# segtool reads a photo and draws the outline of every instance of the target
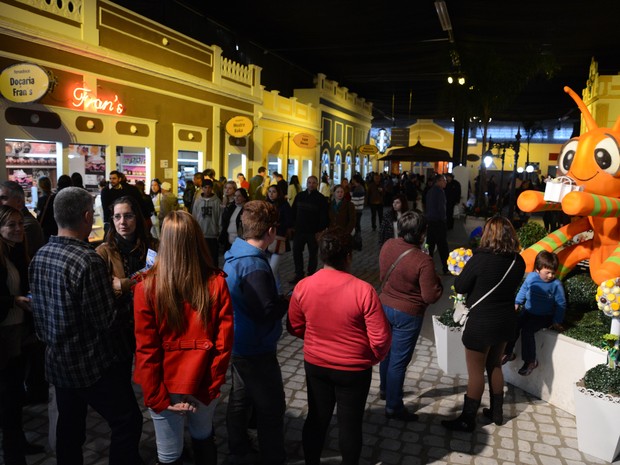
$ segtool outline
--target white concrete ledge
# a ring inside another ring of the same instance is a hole
[[[550,330],[540,330],[536,335],[537,357],[540,365],[528,376],[520,376],[517,371],[522,367],[520,340],[515,348],[517,358],[503,366],[505,381],[575,416],[574,384],[582,378],[587,370],[601,363],[606,363],[607,359],[606,352],[589,344],[584,343]]]

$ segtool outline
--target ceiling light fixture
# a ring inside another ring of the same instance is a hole
[[[443,31],[448,31],[452,30],[452,27],[449,15],[447,10],[447,6],[444,0],[438,0],[434,2],[434,3],[439,19],[441,26]]]
[[[447,6],[444,0],[438,0],[434,2],[434,3],[439,19],[441,27],[443,31],[448,32],[449,40],[451,43],[454,42],[451,21],[448,13]]]

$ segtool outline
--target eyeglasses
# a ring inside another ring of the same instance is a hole
[[[125,214],[115,214],[111,217],[115,220],[113,221],[121,221],[123,218],[128,221],[134,220],[136,217],[136,215],[132,213],[129,213]]]
[[[9,196],[7,195],[0,195],[0,201],[5,201],[9,200]]]

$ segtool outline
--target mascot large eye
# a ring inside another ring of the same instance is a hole
[[[620,151],[617,143],[613,137],[606,137],[597,144],[594,150],[594,158],[597,165],[606,172],[614,176],[620,171]]]
[[[570,169],[572,163],[575,157],[576,152],[578,144],[578,140],[571,140],[564,144],[561,150],[558,162],[558,167],[563,175],[567,173]]]

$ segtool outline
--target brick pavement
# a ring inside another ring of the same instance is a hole
[[[361,463],[365,465],[470,464],[482,465],[511,464],[570,465],[607,463],[578,452],[574,417],[512,386],[507,387],[505,406],[507,421],[503,426],[479,425],[473,434],[447,432],[440,424],[441,419],[452,416],[460,406],[466,386],[466,376],[445,376],[436,364],[431,315],[441,313],[449,304],[449,288],[452,278],[444,277],[445,294],[438,303],[429,308],[405,383],[405,400],[420,416],[419,422],[409,423],[386,419],[383,413],[384,404],[378,396],[378,367],[374,369],[364,426],[364,444]],[[285,333],[280,342],[279,352],[287,403],[285,422],[286,445],[291,464],[303,464],[301,445],[301,432],[306,411],[306,397],[303,366],[302,342]],[[378,285],[376,233],[370,230],[370,213],[367,208],[362,219],[364,250],[355,254],[352,269],[354,275]],[[90,412],[88,419],[88,434],[84,449],[85,465],[107,465],[108,427],[96,413]],[[46,405],[24,408],[24,423],[28,438],[38,444],[46,444],[48,424]],[[226,463],[227,448],[226,444],[225,411],[229,386],[227,382],[216,413],[215,421],[220,464]],[[141,452],[148,465],[156,461],[154,433],[149,415],[143,410],[144,422]],[[323,454],[323,464],[340,464],[337,448],[337,426],[334,420]],[[466,244],[467,235],[462,221],[457,221],[454,230],[449,232],[450,250]],[[283,282],[287,284],[293,275],[292,255],[288,253],[283,259],[281,269]],[[56,465],[53,452],[28,458],[28,465]],[[488,393],[484,394],[483,405],[488,405]],[[142,406],[139,388],[135,389]],[[193,463],[189,457],[186,463]],[[291,285],[285,284],[286,291]]]

